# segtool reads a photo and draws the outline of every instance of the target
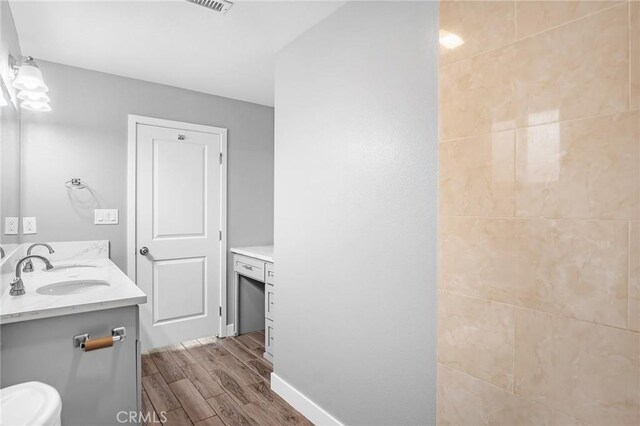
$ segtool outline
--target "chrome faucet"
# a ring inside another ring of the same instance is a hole
[[[45,243],[35,243],[30,246],[29,247],[27,251],[27,256],[31,255],[33,249],[38,246],[43,246],[47,248],[49,252],[49,254],[53,254],[55,252],[50,245],[49,245]],[[33,272],[34,269],[31,260],[28,260],[25,264],[23,270],[23,272],[30,273],[28,272]]]
[[[16,296],[25,294],[24,286],[23,281],[21,277],[22,272],[20,268],[23,262],[31,260],[29,259],[35,258],[43,261],[46,266],[46,270],[50,270],[54,268],[53,267],[49,260],[42,256],[38,255],[29,255],[19,260],[16,266],[15,274],[16,276],[11,285],[10,296]]]

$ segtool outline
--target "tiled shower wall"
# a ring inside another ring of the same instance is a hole
[[[467,425],[495,424],[516,425],[640,425],[640,1],[554,1],[440,2],[440,28],[461,36],[466,43],[455,49],[441,51],[440,78],[440,228],[438,424]]]

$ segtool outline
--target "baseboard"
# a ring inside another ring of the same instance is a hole
[[[235,325],[233,324],[228,324],[226,327],[226,336],[234,336],[235,334]]]
[[[343,424],[336,419],[322,408],[277,375],[271,372],[271,389],[279,395],[314,424],[320,426],[343,426]]]

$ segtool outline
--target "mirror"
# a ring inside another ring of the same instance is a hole
[[[21,202],[20,190],[21,162],[21,113],[17,105],[14,89],[11,85],[12,67],[13,59],[21,57],[21,51],[14,23],[7,2],[0,2],[0,248],[6,257],[16,249],[21,240],[18,224],[16,218],[16,234],[8,233],[5,224],[5,217],[20,218]]]
[[[22,241],[18,219],[15,221],[16,233],[7,233],[5,222],[6,217],[21,218],[21,113],[14,89],[11,84],[15,59],[21,58],[21,50],[15,25],[7,2],[1,1],[0,6],[0,247],[5,255],[6,260]]]
[[[20,114],[11,99],[8,89],[2,78],[0,80],[2,95],[7,101],[7,105],[0,107],[0,215],[1,220],[0,245],[6,255],[12,252],[17,246],[20,241],[20,234],[8,234],[5,223],[7,217],[20,217]]]

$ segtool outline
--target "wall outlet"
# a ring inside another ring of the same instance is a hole
[[[24,217],[23,220],[23,234],[36,234],[36,218],[34,217]]]
[[[99,225],[111,225],[118,224],[119,218],[118,209],[94,209],[94,224]]]
[[[19,218],[17,217],[5,217],[5,231],[4,233],[8,235],[14,235],[18,234],[18,230]]]

